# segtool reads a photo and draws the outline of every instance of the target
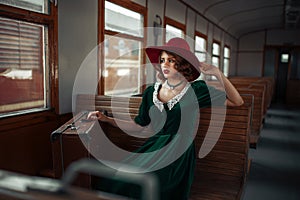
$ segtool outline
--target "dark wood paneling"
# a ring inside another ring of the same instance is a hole
[[[30,175],[40,175],[41,170],[48,168],[52,168],[52,158],[50,138],[50,133],[72,116],[68,114],[60,116],[51,111],[46,111],[44,112],[34,113],[4,118],[0,119],[0,168],[6,170],[18,172]]]

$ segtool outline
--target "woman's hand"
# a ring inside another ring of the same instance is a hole
[[[92,120],[98,120],[103,121],[106,116],[99,111],[92,111],[91,113],[90,111],[87,117],[87,119]]]
[[[202,73],[206,75],[212,75],[218,77],[219,77],[220,73],[220,71],[217,67],[204,62],[200,62],[199,64],[199,68]]]

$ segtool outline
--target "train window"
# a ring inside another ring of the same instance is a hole
[[[32,112],[44,111],[46,109],[53,108],[58,112],[58,100],[57,96],[58,88],[57,76],[58,74],[56,54],[57,41],[55,34],[57,15],[54,14],[57,12],[57,7],[53,6],[51,10],[48,9],[50,6],[49,0],[25,0],[21,1],[13,0],[8,1],[1,1],[0,34],[0,48],[1,50],[0,57],[0,117],[12,116]]]
[[[143,83],[143,74],[144,74],[142,66],[144,61],[143,57],[144,35],[143,31],[145,10],[143,7],[131,6],[127,4],[118,4],[107,1],[105,1],[105,24],[104,28],[105,32],[104,39],[104,66],[101,70],[103,79],[104,91],[104,95],[126,95],[124,96],[139,94],[141,93],[141,87]],[[119,2],[118,0],[113,2]]]
[[[1,95],[0,98],[0,113],[4,113],[35,108],[46,108],[45,83],[44,84],[45,77],[45,58],[47,54],[45,49],[46,43],[47,27],[41,25],[14,20],[6,18],[0,18],[0,47],[1,51],[0,60],[0,83],[1,81],[0,90]]]
[[[230,48],[227,46],[224,47],[223,63],[223,72],[226,77],[228,77],[229,73],[229,69],[230,57]]]
[[[282,53],[281,56],[281,62],[284,63],[288,63],[289,61],[289,54],[285,53]]]
[[[50,13],[49,10],[50,7],[49,0],[21,0],[23,1],[17,0],[1,0],[1,3],[7,5],[23,9],[40,13],[48,14]]]

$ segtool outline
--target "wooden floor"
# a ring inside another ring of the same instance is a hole
[[[252,162],[248,179],[242,200],[264,200],[268,199],[277,200],[296,200],[300,199],[300,193],[299,189],[300,181],[299,176],[300,178],[300,108],[287,107],[279,104],[275,105],[273,103],[268,110],[259,141],[256,149],[250,149],[250,157],[252,158]]]

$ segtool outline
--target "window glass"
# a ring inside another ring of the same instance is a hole
[[[226,77],[228,77],[229,73],[229,59],[225,58],[224,61],[224,65],[223,72]]]
[[[230,57],[230,50],[229,48],[225,46],[224,49],[224,53],[223,68],[223,72],[226,77],[228,77],[229,73],[229,69]]]
[[[167,24],[166,27],[166,42],[170,40],[172,38],[177,37],[184,38],[184,31],[180,29],[173,26]]]
[[[228,47],[224,47],[224,57],[226,58],[230,58],[230,49]]]
[[[213,52],[212,50],[213,55],[220,55],[220,45],[216,43],[213,43]]]
[[[206,51],[206,40],[202,37],[196,36],[195,39],[195,50],[203,52]]]
[[[219,58],[214,56],[212,58],[212,64],[218,67],[219,67]]]
[[[105,55],[103,75],[105,80],[105,94],[108,95],[118,94],[121,95],[128,95],[137,94],[141,91],[139,91],[141,80],[141,68],[142,58],[140,50],[142,45],[142,42],[130,39],[119,37],[111,37],[106,35],[105,40]]]
[[[200,62],[205,62],[206,60],[206,54],[205,53],[201,53],[195,52],[196,57],[197,57]]]
[[[32,23],[28,23],[20,21],[4,18],[0,18],[0,47],[1,51],[0,58],[0,106],[0,113],[4,113],[34,108],[45,108],[47,105],[45,94],[47,90],[44,83],[44,78],[46,78],[45,67],[45,63],[46,53],[45,46],[48,46],[46,38],[47,30],[45,26]]]
[[[49,1],[47,0],[0,0],[0,3],[3,4],[19,8],[23,9],[40,13],[49,14]]]
[[[283,54],[285,53],[281,54],[281,62],[284,63],[288,63],[289,59],[289,54]]]
[[[120,6],[107,1],[105,1],[105,29],[115,31],[120,33],[124,33],[136,36],[138,36],[142,37],[143,35],[144,19],[143,15]]]
[[[202,37],[198,36],[195,36],[195,54],[199,60],[201,62],[205,62],[206,60],[206,52],[207,54],[206,45],[207,47],[206,43],[206,39]]]

